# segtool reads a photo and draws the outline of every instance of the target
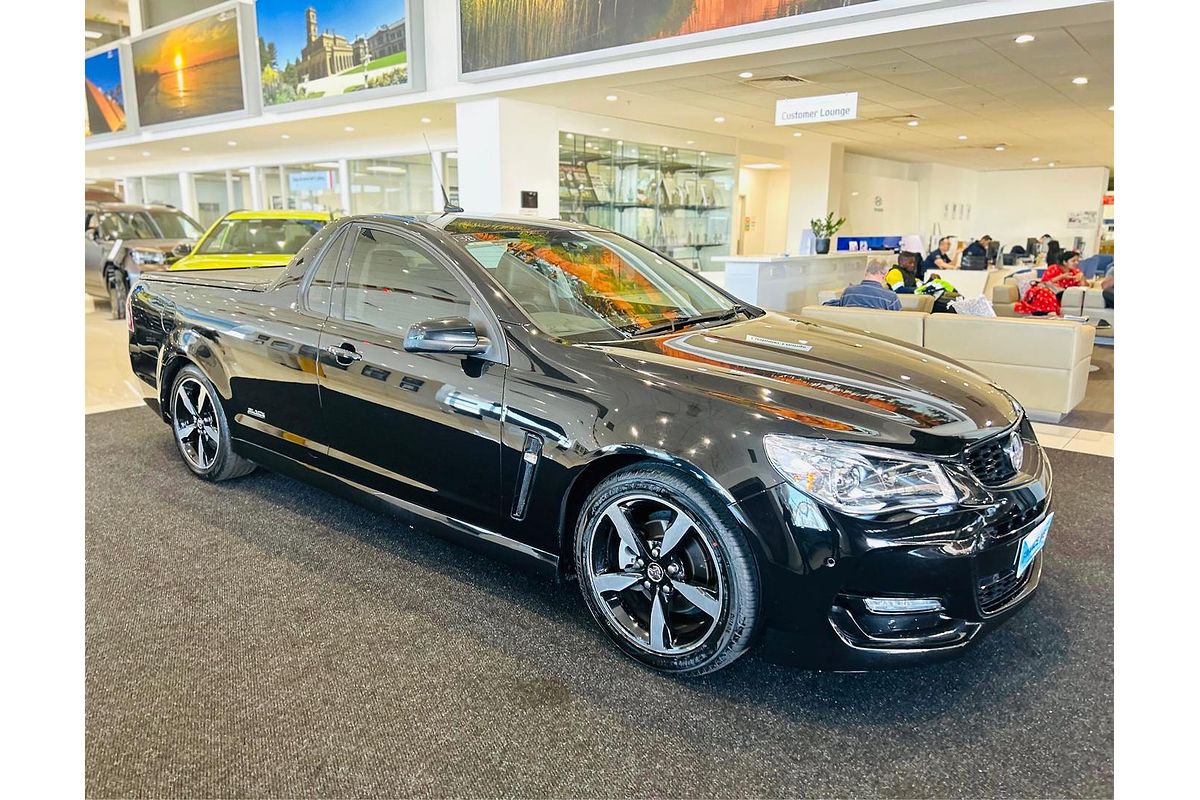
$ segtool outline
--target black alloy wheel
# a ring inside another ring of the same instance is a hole
[[[621,470],[600,484],[586,502],[576,531],[576,568],[584,597],[594,617],[623,652],[654,668],[677,673],[702,674],[723,668],[747,650],[753,640],[760,606],[757,570],[746,538],[723,502],[711,490],[681,472],[661,465],[641,464]]]
[[[180,370],[172,387],[170,398],[171,425],[177,447],[186,464],[193,473],[206,480],[219,481],[241,476],[253,471],[256,465],[232,452],[227,419],[214,387],[198,368],[189,364]]]

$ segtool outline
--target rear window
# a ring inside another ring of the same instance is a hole
[[[281,219],[260,218],[256,219],[223,219],[195,251],[200,254],[262,254],[295,255],[324,225],[325,221],[314,219]]]

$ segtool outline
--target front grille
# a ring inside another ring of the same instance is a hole
[[[1031,564],[1022,575],[1018,577],[1015,566],[1006,570],[980,579],[977,590],[978,603],[982,612],[986,614],[996,612],[1017,596],[1027,583],[1033,571]]]
[[[993,539],[1001,539],[1023,528],[1038,518],[1044,510],[1044,501],[1025,509],[1015,508],[989,524],[986,528],[986,534]]]
[[[1006,434],[993,437],[967,451],[966,458],[968,467],[978,480],[985,485],[997,485],[1006,482],[1017,474],[1005,449],[1010,437]]]

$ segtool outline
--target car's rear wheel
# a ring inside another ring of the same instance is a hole
[[[107,294],[110,307],[110,319],[123,319],[125,315],[125,302],[128,289],[124,272],[118,269],[114,269],[109,272],[106,280],[107,286]]]
[[[746,652],[754,639],[760,608],[759,578],[749,544],[725,503],[708,488],[679,471],[658,464],[642,464],[622,469],[602,482],[588,497],[576,526],[576,567],[582,592],[593,615],[616,645],[629,655],[653,668],[681,674],[698,675],[721,669]]]
[[[180,370],[173,383],[170,398],[171,425],[176,445],[188,468],[196,475],[206,480],[220,481],[248,474],[254,470],[255,464],[233,453],[227,419],[214,387],[199,369],[189,363]]]

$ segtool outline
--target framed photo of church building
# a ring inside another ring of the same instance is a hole
[[[411,90],[419,64],[414,39],[419,39],[419,16],[412,13],[419,0],[357,0],[351,4],[336,0],[258,0],[255,7],[263,107],[292,103],[361,98],[363,92]]]

